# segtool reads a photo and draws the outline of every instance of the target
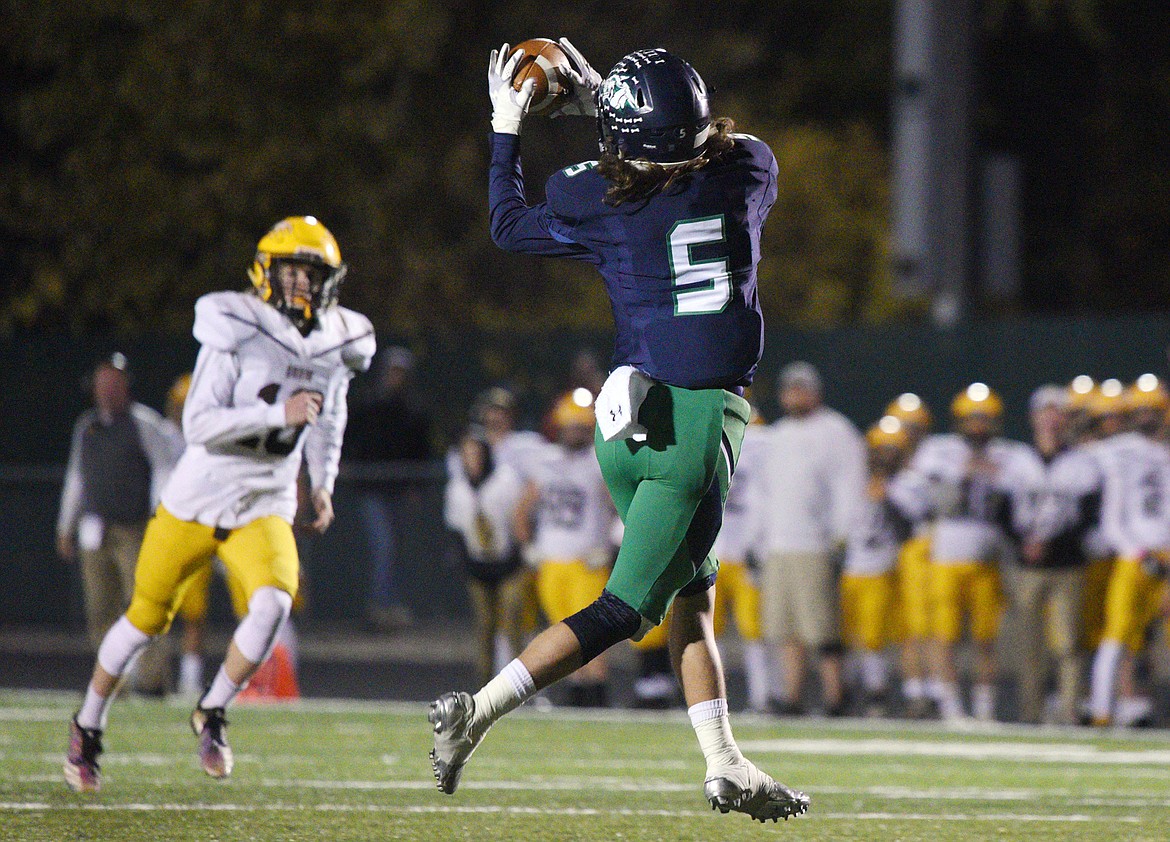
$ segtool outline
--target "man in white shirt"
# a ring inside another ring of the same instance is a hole
[[[296,484],[304,458],[310,478],[315,530],[324,531],[333,520],[332,498],[346,418],[346,395],[353,372],[367,369],[375,347],[372,325],[364,316],[335,304],[345,268],[334,236],[313,217],[292,217],[279,222],[260,240],[249,276],[254,288],[248,292],[214,292],[196,303],[194,333],[201,346],[183,416],[186,448],[163,492],[160,505],[146,529],[130,607],[103,638],[85,700],[70,724],[70,743],[64,768],[68,786],[79,792],[97,791],[101,785],[98,757],[109,707],[119,678],[141,648],[169,628],[191,578],[219,557],[244,589],[249,609],[235,631],[226,659],[190,717],[203,770],[214,778],[228,777],[233,765],[224,710],[266,659],[290,611],[299,581],[299,560],[291,526],[297,507]]]
[[[822,380],[813,365],[795,361],[780,372],[779,397],[786,415],[768,429],[762,484],[765,552],[762,575],[762,614],[765,640],[781,648],[784,690],[775,710],[782,714],[800,713],[809,651],[818,654],[825,709],[832,715],[844,712],[837,563],[864,488],[865,448],[860,432],[846,417],[822,404]]]

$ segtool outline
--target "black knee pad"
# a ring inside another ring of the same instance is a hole
[[[642,617],[638,612],[606,590],[597,600],[564,621],[577,638],[581,647],[582,663],[587,663],[612,646],[635,635],[642,625]]]
[[[705,592],[715,585],[717,576],[716,572],[702,578],[694,580],[679,591],[678,596],[683,597],[687,597],[696,596]]]

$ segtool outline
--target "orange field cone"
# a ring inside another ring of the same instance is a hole
[[[252,677],[248,684],[237,697],[238,702],[264,702],[293,700],[301,697],[293,660],[288,647],[281,643],[276,643],[270,656]]]

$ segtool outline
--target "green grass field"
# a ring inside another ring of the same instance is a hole
[[[763,827],[742,815],[711,813],[702,797],[703,764],[692,732],[683,714],[577,716],[566,712],[521,711],[496,726],[469,765],[458,794],[447,797],[435,791],[427,758],[430,742],[424,706],[316,702],[276,707],[237,707],[230,712],[230,737],[238,760],[230,781],[209,780],[198,768],[184,705],[130,700],[115,705],[106,739],[103,792],[85,797],[68,792],[60,774],[68,721],[79,698],[66,695],[0,692],[0,840],[207,840],[461,840],[740,840],[770,838],[801,840],[1170,840],[1170,733],[1116,734],[1000,728],[959,733],[939,727],[779,721],[743,716],[732,717],[741,748],[778,779],[811,793],[813,808],[807,816]]]

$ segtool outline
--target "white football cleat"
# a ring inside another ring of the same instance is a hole
[[[805,813],[811,804],[808,795],[779,784],[745,758],[741,764],[716,770],[710,770],[704,784],[704,794],[712,808],[726,814],[733,810],[745,813],[762,823],[768,820],[776,821]]]
[[[228,723],[225,717],[223,708],[204,708],[197,705],[191,714],[190,723],[192,731],[199,739],[199,752],[200,765],[207,775],[219,779],[227,778],[231,773],[234,763],[233,753],[226,739],[226,730]]]
[[[434,745],[429,755],[438,789],[447,794],[453,794],[459,783],[464,765],[471,756],[490,726],[477,733],[472,730],[475,706],[472,696],[465,692],[447,692],[430,705],[428,720],[433,725]]]

